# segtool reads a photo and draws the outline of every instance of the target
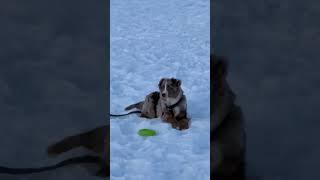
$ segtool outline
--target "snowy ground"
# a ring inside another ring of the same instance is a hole
[[[209,26],[209,0],[177,0],[169,1],[147,0],[125,0],[119,1],[111,0],[111,71],[110,108],[112,113],[123,113],[123,108],[132,103],[143,100],[144,96],[153,91],[157,90],[157,85],[161,77],[175,77],[182,80],[182,87],[188,99],[188,112],[193,121],[189,130],[177,131],[168,124],[162,123],[160,119],[146,120],[133,115],[124,118],[111,120],[111,180],[138,180],[142,179],[149,180],[179,180],[209,179],[210,170],[209,133],[210,124],[209,117]],[[154,137],[144,138],[138,136],[137,131],[142,128],[150,128],[156,130],[158,135]]]

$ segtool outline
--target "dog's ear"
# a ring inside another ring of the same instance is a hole
[[[181,86],[181,80],[177,79],[176,78],[176,82],[177,86]]]
[[[181,80],[175,78],[171,78],[171,80],[173,83],[174,84],[178,86],[182,85],[181,84]]]
[[[162,78],[159,82],[158,87],[160,88],[164,80],[164,78]]]

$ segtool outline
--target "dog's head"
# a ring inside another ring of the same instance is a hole
[[[159,82],[158,87],[159,85],[160,97],[164,100],[177,98],[180,94],[182,90],[181,89],[181,80],[180,80],[173,78],[162,78]]]

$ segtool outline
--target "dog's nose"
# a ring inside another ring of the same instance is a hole
[[[165,97],[167,95],[164,93],[162,93],[162,97]]]

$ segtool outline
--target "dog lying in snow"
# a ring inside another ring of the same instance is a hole
[[[128,106],[124,110],[128,111],[134,108],[139,109],[141,112],[140,116],[148,119],[153,118],[158,118],[160,117],[163,121],[171,124],[173,128],[180,130],[187,129],[189,128],[189,120],[187,117],[187,101],[185,96],[181,87],[181,80],[173,78],[162,78],[158,85],[160,91],[153,92],[146,96],[144,101],[139,102]]]
[[[245,137],[244,120],[241,108],[235,104],[235,95],[229,86],[226,79],[228,69],[226,60],[220,57],[210,56],[211,66],[211,78],[213,81],[213,86],[211,86],[211,125],[211,150],[213,150],[211,157],[213,160],[212,170],[214,179],[227,180],[245,180],[245,143],[246,139]]]

